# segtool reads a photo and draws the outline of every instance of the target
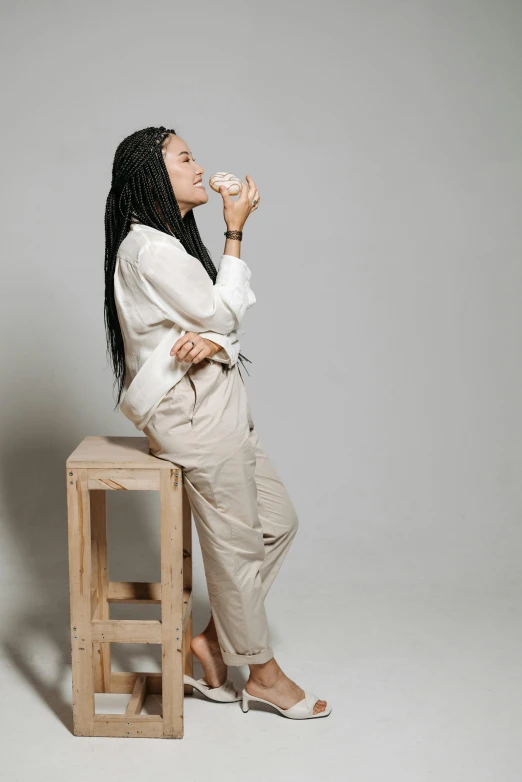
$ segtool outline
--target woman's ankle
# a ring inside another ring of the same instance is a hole
[[[209,641],[219,645],[216,627],[212,616],[206,628],[201,632]]]
[[[249,681],[253,682],[261,687],[270,688],[274,687],[280,679],[286,676],[274,658],[271,658],[268,662],[260,664],[253,664],[249,665],[250,674]]]

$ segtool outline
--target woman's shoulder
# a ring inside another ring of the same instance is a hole
[[[137,222],[131,222],[130,230],[121,243],[117,254],[129,261],[136,263],[144,253],[149,254],[150,252],[159,251],[163,248],[172,249],[187,253],[180,240],[173,236],[148,225]]]

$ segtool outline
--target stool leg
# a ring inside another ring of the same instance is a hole
[[[91,625],[91,543],[90,520],[90,496],[88,486],[88,471],[84,469],[67,469],[68,538],[70,601],[72,663],[73,725],[74,736],[92,736],[94,731],[94,719],[95,707]]]
[[[183,714],[184,685],[183,678],[183,531],[181,468],[174,468],[170,470],[160,469],[161,558],[162,668],[163,731],[166,738],[182,738],[184,733]]]
[[[192,516],[190,503],[187,491],[183,483],[183,495],[182,499],[183,507],[183,589],[192,591]],[[192,607],[193,603],[191,594],[189,614],[183,636],[183,657],[184,673],[193,677],[193,654],[191,650],[190,645],[193,635],[193,618]],[[186,694],[192,694],[194,689],[192,685],[185,685],[184,690]]]
[[[90,490],[91,515],[92,585],[96,595],[96,600],[92,618],[98,620],[110,620],[110,607],[108,601],[109,578],[108,569],[106,503],[106,490]],[[111,692],[111,642],[101,643],[96,641],[93,645],[94,679],[94,686],[95,692]]]

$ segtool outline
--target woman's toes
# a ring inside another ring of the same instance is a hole
[[[326,701],[322,700],[318,700],[315,704],[314,706],[313,713],[318,713],[324,711],[326,707]]]

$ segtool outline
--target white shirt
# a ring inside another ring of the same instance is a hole
[[[177,339],[190,330],[221,345],[221,350],[212,356],[211,360],[223,362],[233,366],[237,361],[240,348],[238,328],[245,313],[257,300],[249,284],[251,271],[243,259],[224,254],[221,260],[215,285],[198,258],[189,254],[178,239],[152,227],[134,222],[118,249],[114,274],[114,293],[117,312],[123,336],[126,361],[125,389],[119,409],[140,431],[144,428],[164,395],[178,382],[192,365],[192,361],[180,361],[169,353]]]

